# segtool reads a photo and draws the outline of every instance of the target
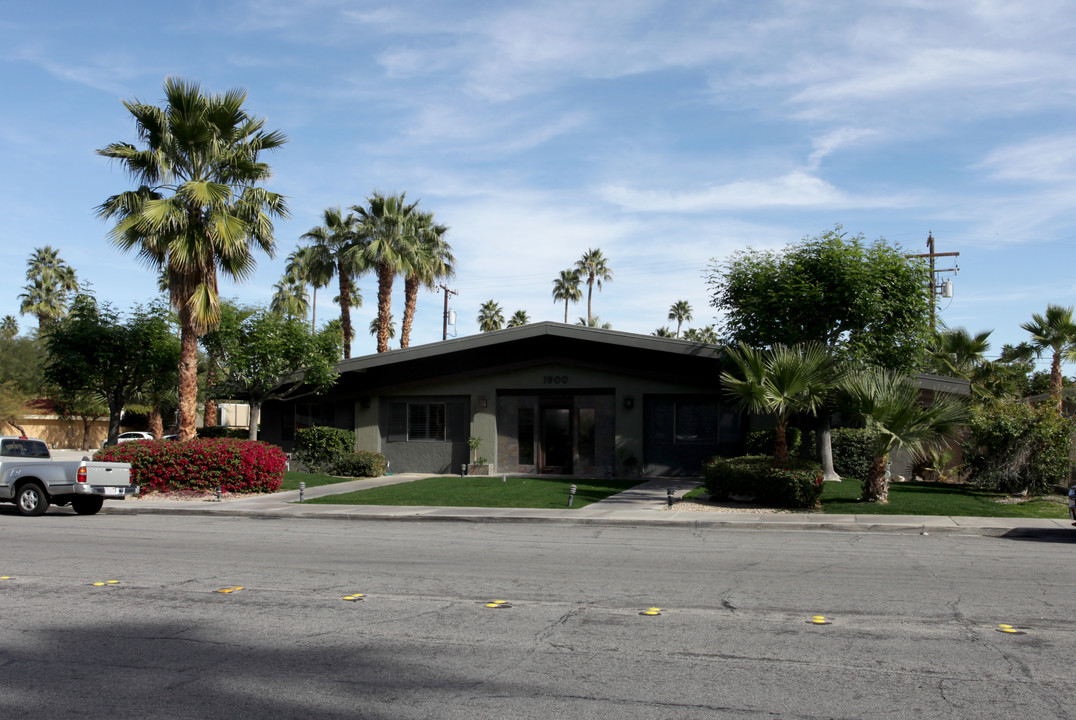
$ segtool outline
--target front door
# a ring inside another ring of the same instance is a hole
[[[566,407],[541,407],[539,470],[542,473],[571,475],[572,471],[572,458],[571,407]]]

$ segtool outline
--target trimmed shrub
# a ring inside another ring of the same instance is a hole
[[[133,480],[145,491],[174,491],[179,490],[212,491],[219,485],[223,491],[237,493],[277,492],[282,482],[287,462],[285,454],[279,447],[262,442],[221,438],[217,439],[197,439],[186,442],[158,441],[131,441],[97,451],[94,460],[131,463]]]
[[[835,472],[842,477],[862,481],[867,477],[870,468],[876,458],[871,447],[874,437],[874,432],[864,428],[838,428],[832,430],[831,443],[833,462]]]
[[[1014,494],[1025,493],[1037,494],[1046,491],[1050,485],[1068,485],[1070,470],[1070,449],[1076,425],[1076,420],[1059,416],[1055,408],[1046,403],[1036,405],[1018,402],[996,402],[974,408],[963,443],[964,469],[969,471],[968,481],[984,487]]]
[[[197,428],[196,433],[198,438],[227,438],[245,440],[249,439],[249,430],[242,428],[219,426],[214,426]]]
[[[706,480],[705,489],[717,499],[726,499],[732,495],[753,497],[756,502],[775,507],[798,508],[812,508],[817,506],[823,487],[822,468],[817,462],[794,459],[787,464],[776,465],[771,456],[762,455],[733,458],[714,457],[703,464],[703,473]]]
[[[768,455],[772,457],[775,453],[776,431],[775,427],[751,432],[746,437],[746,452],[748,456],[761,455]],[[800,429],[796,427],[787,427],[786,432],[786,440],[789,456],[795,456],[800,447],[802,440],[802,434]]]
[[[387,460],[385,456],[375,452],[361,450],[354,452],[348,453],[339,458],[332,466],[332,474],[343,477],[379,477],[385,475],[387,470]]]
[[[354,451],[356,439],[354,431],[331,427],[319,426],[299,429],[295,434],[295,458],[313,472],[328,472],[337,461],[345,455]]]

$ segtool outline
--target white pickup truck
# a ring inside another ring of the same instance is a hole
[[[39,439],[24,437],[0,436],[0,502],[13,502],[22,515],[35,516],[43,514],[51,504],[62,506],[70,504],[77,514],[92,515],[100,510],[104,499],[120,499],[139,494],[139,486],[131,484],[131,467],[128,463],[94,462],[87,458],[66,461],[53,459],[45,442]]]

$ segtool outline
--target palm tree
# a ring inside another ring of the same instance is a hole
[[[569,302],[577,302],[582,299],[582,292],[580,288],[581,278],[577,270],[571,268],[566,270],[562,270],[558,278],[553,281],[554,288],[552,294],[554,302],[565,301],[565,308],[564,323],[568,324],[568,306]]]
[[[608,322],[604,323],[603,324],[599,316],[595,315],[590,318],[579,317],[576,324],[581,326],[588,327],[606,329],[612,329],[612,325]]]
[[[719,344],[719,338],[713,325],[709,325],[702,328],[688,328],[684,333],[684,338],[688,340],[710,344]]]
[[[304,318],[310,305],[309,298],[306,292],[306,284],[297,279],[286,276],[281,280],[273,285],[275,291],[270,304],[271,311],[289,318]]]
[[[17,319],[11,315],[6,315],[0,322],[0,338],[8,340],[12,339],[17,336],[19,329]]]
[[[842,383],[842,388],[849,399],[855,416],[864,421],[872,433],[871,448],[874,458],[862,487],[864,500],[884,503],[888,502],[888,481],[886,471],[891,453],[896,450],[904,450],[915,455],[931,448],[940,448],[948,438],[954,437],[968,417],[966,406],[951,396],[938,395],[928,407],[921,405],[920,390],[910,380],[880,368],[871,368],[851,373]]]
[[[69,295],[80,290],[75,271],[60,258],[57,250],[47,245],[40,248],[36,248],[27,261],[26,277],[28,284],[23,288],[24,292],[17,296],[21,299],[20,310],[21,314],[34,314],[38,320],[39,330],[44,328],[47,323],[65,317]]]
[[[433,222],[433,213],[412,213],[411,221],[413,225],[411,233],[415,242],[408,248],[412,256],[409,262],[409,270],[405,278],[405,306],[401,329],[401,348],[409,347],[412,324],[417,302],[418,289],[421,285],[432,291],[439,280],[451,278],[455,275],[455,260],[450,246],[443,238],[449,227]]]
[[[692,309],[687,300],[679,300],[671,306],[668,316],[668,320],[676,320],[677,326],[675,337],[679,339],[682,325],[684,321],[690,321],[692,318]]]
[[[275,246],[272,218],[288,216],[285,197],[259,186],[272,175],[268,164],[258,159],[260,154],[281,147],[288,139],[278,131],[264,131],[265,122],[242,109],[247,93],[238,89],[217,95],[204,94],[198,84],[168,77],[164,84],[166,105],[162,108],[135,100],[123,103],[134,118],[143,148],[121,141],[97,150],[97,154],[116,160],[138,183],[137,189],[111,196],[98,209],[99,217],[116,220],[109,237],[123,251],[134,249],[148,266],[168,269],[171,301],[178,313],[181,330],[178,429],[180,441],[195,437],[198,338],[219,323],[220,303],[217,287],[218,271],[239,281],[251,276],[256,265],[252,250],[257,247],[271,257]]]
[[[369,327],[370,336],[377,336],[380,328],[380,322],[378,317],[376,317],[371,320]],[[394,339],[396,334],[396,329],[392,315],[390,313],[388,325],[388,335],[389,339]]]
[[[670,328],[666,327],[660,327],[651,334],[655,336],[663,338],[674,338],[674,333]]]
[[[299,247],[288,256],[285,267],[285,276],[311,286],[312,292],[312,298],[310,302],[311,318],[311,332],[316,332],[316,318],[317,290],[328,286],[336,272],[336,263],[330,252],[328,247],[318,244]]]
[[[530,319],[528,313],[524,310],[520,309],[515,312],[512,317],[507,321],[507,328],[520,327],[530,323]]]
[[[588,290],[587,298],[588,304],[587,325],[591,326],[592,310],[592,295],[595,284],[600,292],[603,282],[612,281],[613,272],[608,266],[608,261],[603,255],[600,249],[588,249],[580,260],[576,261],[575,266],[586,279]]]
[[[738,348],[728,348],[727,354],[737,368],[738,374],[726,371],[721,374],[721,381],[728,396],[734,400],[741,409],[773,415],[776,421],[775,458],[776,462],[787,462],[789,458],[786,435],[787,424],[793,414],[799,412],[816,414],[832,391],[837,379],[837,374],[831,359],[823,346],[814,342],[792,347],[777,344],[767,351],[755,349],[741,342]]]
[[[414,255],[410,246],[414,243],[414,223],[409,219],[418,203],[405,204],[405,192],[398,195],[385,195],[375,192],[368,197],[366,206],[352,206],[352,210],[357,213],[365,243],[364,252],[367,262],[376,269],[378,280],[378,320],[380,327],[377,337],[377,352],[384,352],[388,350],[392,287],[397,273],[410,274]]]
[[[339,302],[343,335],[343,358],[351,357],[351,345],[354,335],[350,315],[355,278],[370,268],[365,256],[357,217],[350,213],[345,216],[339,207],[323,209],[323,224],[312,229],[300,237],[314,242],[309,248],[298,251],[297,270],[313,285],[323,281],[326,286],[335,272],[339,286]]]
[[[477,319],[481,332],[486,333],[502,329],[504,322],[503,310],[500,305],[491,299],[482,305]]]
[[[1051,396],[1054,400],[1059,414],[1062,409],[1062,388],[1063,380],[1061,365],[1063,359],[1074,359],[1073,352],[1076,348],[1076,324],[1073,320],[1073,307],[1065,307],[1049,304],[1044,315],[1034,314],[1031,322],[1021,324],[1021,328],[1030,333],[1032,337],[1031,344],[1036,356],[1041,357],[1048,349],[1052,355],[1049,387]]]
[[[989,350],[990,344],[988,339],[993,331],[984,331],[972,336],[964,327],[939,331],[929,349],[934,369],[946,375],[967,378],[977,366],[983,362],[985,353]]]

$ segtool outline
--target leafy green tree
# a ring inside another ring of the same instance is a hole
[[[410,274],[414,260],[415,225],[412,219],[417,203],[405,203],[405,192],[398,195],[385,195],[375,192],[368,197],[366,206],[351,206],[359,221],[359,231],[363,237],[363,249],[367,262],[376,269],[378,280],[378,317],[377,352],[384,352],[388,350],[392,287],[397,274]]]
[[[565,308],[564,323],[568,324],[568,302],[575,303],[582,299],[581,280],[578,270],[572,269],[561,270],[559,277],[553,283],[554,286],[552,294],[555,303],[562,301],[565,303]]]
[[[138,184],[138,188],[109,197],[97,210],[102,218],[116,220],[109,237],[123,251],[135,250],[144,262],[155,269],[166,268],[171,301],[178,314],[181,331],[178,431],[180,441],[194,438],[198,382],[198,338],[214,328],[220,320],[220,300],[217,289],[218,272],[241,282],[255,271],[254,247],[272,256],[274,249],[273,218],[289,215],[284,196],[262,187],[272,173],[260,155],[279,148],[288,141],[280,131],[264,131],[265,121],[244,110],[245,91],[235,89],[219,95],[204,94],[198,84],[169,77],[164,82],[165,104],[162,108],[135,100],[123,103],[135,121],[142,148],[126,142],[113,143],[96,152],[119,163]]]
[[[922,406],[920,389],[906,377],[881,368],[870,368],[850,373],[842,383],[842,390],[846,394],[853,417],[861,419],[872,432],[869,442],[875,459],[862,483],[863,500],[884,503],[888,502],[888,481],[886,471],[891,453],[896,450],[904,450],[914,455],[932,447],[940,449],[949,438],[954,438],[969,416],[966,404],[950,395],[937,395],[930,405]]]
[[[502,307],[492,299],[484,303],[480,308],[477,320],[481,332],[486,333],[502,329],[504,325],[504,317]]]
[[[343,332],[343,358],[350,358],[351,346],[354,334],[350,316],[351,307],[355,307],[353,295],[358,299],[358,306],[361,306],[361,297],[357,292],[355,280],[372,267],[365,257],[358,217],[352,213],[345,215],[340,208],[326,208],[323,212],[323,224],[308,231],[302,237],[313,241],[313,245],[298,251],[295,272],[316,287],[322,280],[326,286],[334,274],[338,278],[340,315]]]
[[[588,288],[587,297],[587,326],[593,326],[592,299],[593,289],[596,284],[599,292],[602,288],[603,282],[608,282],[612,280],[613,272],[608,263],[608,259],[604,257],[600,249],[591,248],[587,250],[579,260],[575,262],[575,267],[585,279]]]
[[[410,255],[405,280],[405,306],[401,328],[401,348],[409,347],[412,325],[417,303],[418,290],[421,286],[432,291],[439,280],[448,279],[455,276],[455,259],[450,246],[443,238],[449,227],[434,222],[432,213],[414,212],[409,219],[412,226],[408,234],[414,238],[408,249]]]
[[[0,383],[14,382],[20,391],[32,399],[42,397],[45,393],[44,367],[46,358],[46,352],[42,338],[18,336],[8,339],[0,339]]]
[[[78,420],[82,426],[82,434],[80,449],[86,451],[90,449],[90,437],[93,424],[98,421],[109,416],[109,410],[106,403],[99,393],[92,391],[78,391],[68,394],[64,394],[57,398],[55,408],[60,417],[69,420]]]
[[[245,398],[250,406],[249,438],[256,441],[261,408],[266,401],[289,398],[300,391],[322,393],[334,385],[338,377],[334,367],[340,355],[341,336],[333,327],[313,335],[302,321],[264,310],[257,310],[237,324],[223,324],[214,332],[212,340],[221,350],[221,392],[235,398]]]
[[[516,311],[508,321],[506,326],[510,328],[523,326],[530,323],[530,318],[526,311],[521,309]]]
[[[1033,314],[1031,322],[1021,324],[1021,328],[1031,334],[1031,344],[1036,356],[1040,357],[1048,351],[1051,355],[1051,362],[1049,392],[1056,406],[1057,412],[1061,414],[1063,401],[1062,394],[1063,379],[1062,370],[1062,361],[1068,359],[1076,359],[1076,323],[1073,319],[1073,307],[1065,307],[1049,304],[1044,315]]]
[[[60,389],[60,396],[72,398],[84,393],[95,393],[104,398],[108,408],[109,423],[108,440],[114,443],[119,432],[122,411],[156,376],[170,373],[178,364],[180,353],[179,343],[169,329],[167,309],[160,305],[137,307],[125,321],[107,304],[99,305],[91,296],[77,296],[67,318],[49,327],[45,339],[48,355],[45,371],[46,379]]]
[[[822,407],[835,386],[838,379],[831,357],[819,343],[791,346],[777,345],[767,350],[755,349],[741,342],[737,348],[729,348],[726,353],[736,368],[735,372],[725,371],[720,376],[726,393],[741,409],[773,415],[776,421],[775,461],[787,462],[789,458],[786,434],[788,423],[794,413],[816,414]]]
[[[813,342],[822,343],[830,352],[852,360],[909,374],[918,368],[932,337],[930,325],[929,269],[920,261],[906,259],[901,250],[880,240],[869,245],[862,234],[850,238],[839,226],[819,236],[805,239],[778,252],[749,250],[738,252],[723,262],[711,261],[707,280],[712,292],[711,305],[724,315],[723,335],[728,342],[743,342],[756,347]]]
[[[679,339],[683,322],[692,320],[692,309],[688,301],[684,300],[679,300],[671,306],[668,316],[668,320],[677,322],[677,327],[675,337]]]
[[[0,422],[6,423],[16,428],[20,435],[26,435],[25,428],[19,423],[25,414],[27,405],[31,398],[14,380],[0,382]]]
[[[20,313],[36,315],[40,331],[49,323],[65,316],[70,295],[80,290],[75,271],[60,258],[57,250],[47,245],[40,248],[36,248],[28,259],[26,277],[28,282],[20,296]]]

